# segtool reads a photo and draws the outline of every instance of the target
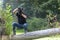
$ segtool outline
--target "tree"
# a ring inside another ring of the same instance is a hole
[[[11,40],[31,40],[35,38],[35,39],[38,38],[48,36],[59,34],[60,34],[60,28],[54,28],[50,29],[43,30],[31,32],[25,33],[27,34],[16,35],[12,37],[11,36]]]

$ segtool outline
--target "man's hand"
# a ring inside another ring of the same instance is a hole
[[[25,18],[26,18],[28,17],[24,14],[21,15]]]

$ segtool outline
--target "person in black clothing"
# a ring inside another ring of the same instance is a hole
[[[17,22],[13,22],[12,26],[13,24],[13,34],[16,35],[16,27],[20,29],[20,28],[24,28],[26,34],[27,30],[27,24],[26,20],[27,16],[23,13],[21,8],[17,8],[13,10],[13,14],[14,13],[17,11],[16,15],[18,20],[18,24]]]

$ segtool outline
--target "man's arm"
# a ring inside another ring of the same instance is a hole
[[[26,18],[28,17],[24,14],[21,15],[25,18]]]
[[[13,13],[16,13],[18,10],[18,8],[17,8],[13,10]]]

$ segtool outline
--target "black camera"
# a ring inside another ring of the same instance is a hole
[[[22,12],[21,8],[18,8],[18,14],[20,15]]]

